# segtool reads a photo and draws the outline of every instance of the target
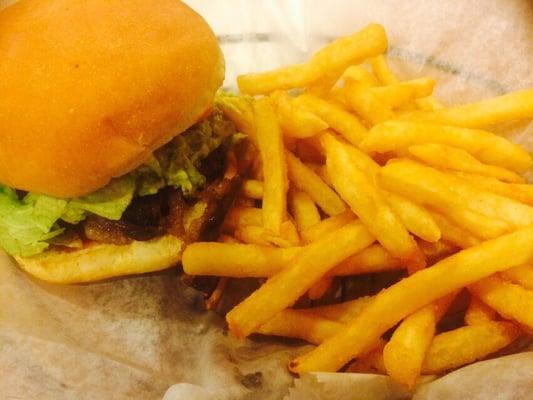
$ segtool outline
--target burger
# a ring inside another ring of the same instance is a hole
[[[163,269],[178,263],[185,245],[213,234],[238,185],[234,154],[240,138],[235,128],[213,103],[224,76],[224,59],[215,35],[202,17],[178,0],[21,0],[0,12],[0,247],[15,258],[22,268],[38,278],[54,282],[84,282]]]

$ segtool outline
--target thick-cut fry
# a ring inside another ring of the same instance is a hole
[[[340,100],[364,119],[372,124],[376,124],[393,118],[394,114],[390,108],[390,106],[382,101],[373,91],[357,82],[353,81],[349,81],[345,83],[344,88],[338,91]]]
[[[247,179],[243,181],[241,189],[241,195],[248,198],[253,199],[258,199],[256,200],[262,199],[263,195],[263,184],[261,181],[253,179]]]
[[[439,213],[434,211],[430,211],[431,214],[434,220],[437,224],[441,232],[443,240],[445,240],[461,248],[466,248],[474,246],[480,243],[480,240],[469,232],[458,226],[452,222],[448,220],[445,216]]]
[[[514,320],[532,329],[533,329],[533,290],[528,290],[519,285],[506,281],[498,276],[494,275],[484,279],[470,286],[469,288],[473,294],[505,318]]]
[[[515,267],[502,272],[501,274],[503,278],[512,282],[518,284],[528,290],[533,290],[533,262],[526,265]]]
[[[372,152],[384,153],[389,152],[395,152],[406,155],[408,147],[417,144],[438,143],[464,149],[480,161],[487,164],[500,166],[520,173],[524,172],[533,165],[533,160],[528,152],[523,148],[502,137],[486,131],[480,130],[446,126],[430,123],[406,121],[387,121],[372,128],[360,144],[360,148],[367,153]]]
[[[363,309],[373,300],[373,296],[365,296],[353,300],[341,303],[323,306],[321,306],[303,310],[302,311],[316,315],[322,318],[326,318],[341,323],[347,323],[360,314]]]
[[[428,242],[436,242],[440,240],[441,234],[439,227],[429,212],[422,207],[403,197],[390,192],[383,192],[384,195],[389,205],[396,214],[407,229],[410,232],[416,236]]]
[[[263,73],[242,75],[236,79],[241,92],[247,94],[265,94],[279,89],[283,90],[288,89],[305,87],[315,82],[322,76],[332,70],[343,69],[352,64],[356,64],[367,58],[382,53],[387,48],[387,40],[385,32],[382,26],[377,24],[370,24],[362,30],[352,35],[339,38],[316,53],[307,64],[294,65]]]
[[[283,133],[289,136],[297,138],[305,138],[313,136],[328,128],[328,124],[316,115],[307,109],[296,106],[290,101],[288,95],[284,92],[275,92],[271,95],[277,107],[279,122],[282,129]]]
[[[312,371],[336,371],[354,357],[361,355],[368,346],[399,321],[418,309],[454,291],[492,274],[524,263],[533,258],[533,226],[485,242],[477,246],[462,251],[439,262],[431,267],[418,272],[381,291],[369,305],[344,329],[325,341],[313,351],[292,361],[288,367],[297,374]]]
[[[351,161],[350,153],[346,150],[347,146],[329,135],[323,137],[323,145],[326,151],[328,172],[331,177],[334,188],[349,205],[352,210],[360,219],[382,245],[394,256],[405,262],[407,266],[417,269],[425,265],[424,256],[413,239],[388,205],[377,187],[368,179],[367,175],[359,170]]]
[[[520,335],[520,330],[514,325],[508,322],[498,321],[458,328],[435,336],[429,349],[421,371],[427,374],[434,374],[441,373],[484,358],[489,355],[511,344]]]
[[[435,84],[435,80],[428,78],[413,79],[415,80],[401,82],[387,85],[388,86],[373,87],[369,89],[381,102],[393,108],[397,108],[407,104],[417,99],[429,96],[432,92]]]
[[[454,172],[454,174],[460,178],[465,180],[477,187],[515,200],[533,206],[533,185],[529,184],[511,184],[502,182],[494,178],[460,172]]]
[[[401,269],[403,268],[400,260],[391,256],[392,255],[379,244],[373,244],[362,251],[347,258],[330,271],[327,275],[341,276],[345,276],[378,272]]]
[[[375,76],[365,68],[361,65],[354,65],[347,68],[342,75],[342,78],[346,80],[346,81],[353,80],[368,87],[377,86],[379,83]]]
[[[418,203],[432,207],[454,218],[460,214],[465,218],[470,217],[463,211],[467,211],[488,217],[487,224],[493,224],[497,231],[498,226],[503,229],[507,228],[502,222],[513,227],[521,227],[533,224],[533,208],[513,200],[478,188],[454,176],[409,160],[395,160],[394,162],[390,162],[380,170],[380,185],[389,190],[402,195]]]
[[[227,314],[226,318],[231,332],[238,337],[243,337],[247,336],[282,310],[290,306],[334,266],[347,257],[369,246],[374,240],[371,234],[358,222],[353,222],[326,236],[320,240],[304,247],[285,269],[270,279],[256,291]]]
[[[237,206],[230,209],[225,218],[224,225],[224,229],[229,232],[233,231],[238,227],[251,225],[258,226],[262,226],[263,217],[262,210],[254,207],[249,207]]]
[[[303,310],[285,309],[276,315],[256,330],[256,333],[301,339],[313,344],[319,344],[342,328],[343,324],[334,321],[330,319],[322,318],[314,314],[308,313]]]
[[[513,183],[524,183],[524,179],[516,173],[501,167],[484,164],[479,161],[465,150],[441,144],[424,144],[422,145],[413,145],[408,148],[409,153],[428,165],[437,168],[441,168],[483,175]]]
[[[316,300],[321,299],[330,288],[333,282],[333,278],[334,277],[330,276],[323,277],[308,290],[308,296],[310,300]]]
[[[527,89],[484,100],[474,103],[461,105],[442,109],[424,113],[417,113],[413,115],[413,118],[426,120],[443,124],[471,128],[483,127],[509,121],[533,118],[533,89]]]
[[[265,228],[278,235],[280,235],[281,225],[285,218],[286,211],[287,176],[285,155],[281,133],[275,112],[269,98],[264,98],[254,102],[254,113],[256,129],[256,135],[262,161],[264,181],[263,188],[263,200],[262,204],[263,212],[263,224]]]
[[[366,128],[361,123],[357,117],[337,105],[312,95],[306,94],[298,96],[294,100],[295,103],[312,111],[328,123],[331,127],[334,130],[340,134],[347,140],[354,145],[358,145],[365,136],[367,132]]]
[[[331,216],[340,214],[347,210],[346,204],[318,175],[288,151],[286,156],[289,174],[289,178],[295,187],[307,193],[317,204],[324,212]]]
[[[296,189],[291,189],[289,192],[289,207],[291,214],[295,219],[298,230],[302,231],[310,227],[315,225],[321,221],[320,214],[315,203],[307,193]]]
[[[467,325],[477,325],[482,324],[493,321],[496,317],[496,312],[475,297],[470,298],[470,302],[465,314],[464,320]]]

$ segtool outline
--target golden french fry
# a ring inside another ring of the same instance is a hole
[[[328,275],[339,276],[345,276],[371,273],[401,269],[403,268],[402,264],[399,259],[392,257],[390,253],[379,244],[373,244],[362,251],[351,256],[344,260],[329,272]]]
[[[262,226],[263,217],[262,210],[254,207],[248,207],[238,206],[230,209],[226,215],[224,223],[224,229],[229,232],[234,231],[237,227],[251,225],[258,226]]]
[[[222,234],[218,237],[218,241],[221,243],[241,243],[234,237],[229,235],[223,234]]]
[[[489,322],[494,321],[496,317],[496,312],[475,297],[471,297],[469,305],[465,313],[464,321],[468,325],[476,325],[483,324]]]
[[[295,225],[289,220],[282,222],[280,235],[275,234],[262,226],[249,225],[239,226],[237,228],[234,232],[234,236],[240,241],[244,243],[253,244],[263,246],[268,246],[273,245],[285,248],[299,245],[299,238]]]
[[[523,119],[529,119],[533,118],[533,89],[527,89],[479,101],[479,102],[441,109],[429,112],[413,114],[413,118],[420,119],[443,124],[471,128],[478,128],[498,124],[504,122]]]
[[[313,136],[328,128],[329,126],[326,122],[310,111],[304,108],[299,107],[293,104],[286,93],[277,91],[270,96],[274,101],[277,107],[279,122],[284,134],[296,138],[305,138]]]
[[[533,290],[533,263],[529,263],[529,264],[512,268],[502,272],[501,275],[503,278],[521,286],[526,289]]]
[[[394,114],[392,111],[390,106],[382,101],[373,91],[357,82],[353,81],[349,81],[345,83],[344,88],[338,91],[340,100],[347,106],[371,124],[376,124],[394,118]]]
[[[387,48],[387,40],[385,32],[382,26],[377,24],[371,24],[355,34],[339,38],[316,53],[307,64],[293,65],[264,73],[241,75],[236,79],[241,92],[247,94],[263,94],[272,92],[278,89],[282,90],[306,87],[315,82],[330,71],[340,69],[344,69],[349,65],[358,63],[367,58],[382,53]]]
[[[263,185],[262,181],[257,180],[253,179],[247,179],[243,181],[241,189],[241,195],[247,198],[258,200],[262,199],[263,195]]]
[[[309,289],[308,294],[309,299],[314,300],[321,299],[330,288],[333,282],[333,278],[334,277],[330,276],[323,277]]]
[[[383,349],[386,343],[382,340],[377,347],[373,350],[364,354],[359,358],[353,361],[348,367],[346,372],[369,374],[379,374],[386,375],[387,373],[384,362],[383,357]]]
[[[408,148],[409,153],[426,164],[433,167],[465,172],[482,175],[513,183],[524,183],[524,179],[516,173],[501,167],[484,164],[479,161],[465,150],[441,144],[423,144],[421,145],[413,145]]]
[[[299,374],[311,371],[336,371],[350,360],[363,354],[365,348],[401,320],[418,309],[452,292],[497,272],[522,264],[533,258],[533,226],[484,242],[477,246],[464,250],[441,261],[431,267],[418,272],[381,291],[369,305],[344,329],[325,341],[314,350],[292,361],[289,365],[290,370]]]
[[[404,196],[420,204],[429,206],[446,214],[458,222],[456,218],[473,218],[477,215],[488,217],[484,220],[477,217],[477,221],[471,220],[467,223],[486,223],[486,230],[493,226],[495,235],[500,234],[507,229],[527,226],[533,224],[533,208],[513,200],[478,188],[473,185],[454,176],[409,160],[395,160],[381,168],[379,175],[380,185],[386,189]],[[475,227],[466,224],[465,228]]]
[[[454,174],[462,179],[466,180],[478,188],[492,192],[515,200],[533,206],[533,185],[529,184],[511,184],[502,182],[494,178],[466,173],[460,172],[454,172]]]
[[[419,246],[429,260],[429,264],[433,264],[434,262],[439,261],[444,258],[458,251],[458,246],[443,240],[436,241],[432,243],[421,240],[417,242]]]
[[[378,99],[381,102],[393,108],[397,108],[405,105],[417,99],[429,96],[432,92],[435,84],[435,80],[428,78],[419,78],[414,80],[395,83],[385,86],[373,87],[369,89]]]
[[[256,135],[263,166],[263,199],[262,203],[263,211],[263,224],[265,228],[271,231],[275,234],[279,235],[281,230],[281,225],[285,218],[286,214],[286,195],[288,186],[286,166],[284,147],[280,129],[274,109],[269,98],[263,98],[255,102],[253,107],[256,127]]]
[[[291,189],[289,192],[289,207],[291,214],[295,219],[298,230],[302,231],[321,222],[320,214],[315,203],[307,193],[296,189]]]
[[[326,72],[323,76],[309,86],[305,88],[304,93],[313,95],[321,97],[326,95],[336,84],[345,70],[345,66]]]
[[[383,85],[387,85],[394,84],[399,82],[398,78],[393,74],[388,65],[385,57],[382,53],[380,55],[370,58],[370,63],[372,67],[374,73],[378,79]]]
[[[373,300],[373,296],[365,296],[353,300],[335,304],[316,307],[302,310],[307,313],[310,313],[319,317],[324,318],[345,324],[349,322],[358,315],[359,315],[364,308]]]
[[[528,290],[519,285],[506,281],[498,276],[494,275],[481,280],[469,286],[470,291],[478,298],[505,318],[514,320],[527,327],[533,329],[533,290]]]
[[[371,234],[358,222],[353,222],[335,231],[316,242],[304,247],[284,270],[271,278],[249,297],[239,304],[226,315],[226,319],[231,332],[238,337],[243,337],[247,336],[284,309],[289,307],[334,266],[352,254],[356,253],[369,246],[374,240]]]
[[[337,105],[315,96],[308,94],[297,96],[294,100],[296,104],[306,108],[313,112],[329,124],[331,128],[343,136],[347,140],[354,145],[358,145],[365,136],[367,132],[366,128],[361,123],[357,117]]]
[[[480,243],[480,239],[479,239],[473,235],[468,231],[463,229],[447,219],[444,215],[434,211],[430,211],[434,221],[436,222],[441,232],[443,240],[445,240],[461,248],[466,248],[474,246]]]
[[[219,92],[215,98],[215,103],[221,108],[223,112],[235,125],[239,131],[247,135],[251,140],[255,141],[254,130],[255,132],[254,120],[252,106],[249,100],[242,96],[232,95]]]
[[[488,164],[503,167],[521,173],[525,171],[533,165],[533,160],[526,150],[502,137],[486,131],[481,130],[453,127],[424,122],[402,121],[388,121],[373,127],[361,142],[359,147],[366,152],[376,152],[380,153],[395,152],[406,155],[408,147],[417,144],[435,143],[448,145],[466,150],[480,161]]]
[[[520,330],[514,325],[508,322],[498,321],[463,327],[436,335],[433,340],[428,352],[422,368],[422,372],[428,374],[434,374],[441,373],[484,358],[489,355],[507,346],[515,340],[520,335]]]
[[[305,310],[285,309],[279,313],[262,325],[257,328],[256,332],[261,334],[287,337],[301,339],[313,344],[319,344],[342,328],[343,324],[324,318],[319,317],[310,313],[302,312]]]
[[[220,278],[219,279],[216,288],[206,300],[205,302],[205,306],[207,310],[215,310],[216,308],[219,303],[227,284],[228,278],[224,277]]]
[[[375,76],[371,73],[365,68],[361,65],[355,65],[347,68],[342,75],[342,78],[348,81],[350,80],[354,80],[359,83],[369,87],[377,86],[379,83]]]
[[[286,157],[290,181],[294,184],[295,187],[307,193],[325,213],[331,216],[340,214],[347,210],[346,204],[343,201],[321,178],[290,152],[287,152]]]
[[[440,240],[441,234],[439,227],[429,212],[422,207],[403,197],[393,193],[384,191],[383,194],[389,205],[410,233],[428,242],[436,242]]]
[[[300,239],[297,227],[291,219],[287,220],[282,223],[281,232],[281,237],[289,242],[291,246],[299,246],[300,244]]]
[[[325,135],[323,139],[323,145],[326,151],[326,163],[334,188],[349,205],[353,212],[360,218],[363,223],[382,245],[394,256],[405,262],[407,266],[414,269],[423,268],[425,264],[424,256],[414,240],[383,198],[381,192],[367,176],[355,166],[352,160],[348,146],[337,140],[330,135]]]
[[[317,241],[324,237],[324,235],[328,234],[346,225],[356,219],[355,215],[350,211],[348,210],[343,213],[338,215],[327,218],[312,226],[302,231],[301,235],[303,243],[309,243]]]

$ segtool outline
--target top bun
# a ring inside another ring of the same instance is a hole
[[[82,1],[60,0],[22,0],[0,12],[0,182],[14,188],[67,198],[85,195],[105,186],[111,179],[129,172],[144,162],[152,152],[195,123],[212,105],[215,93],[222,83],[224,74],[224,60],[215,36],[203,18],[179,0],[90,0]]]

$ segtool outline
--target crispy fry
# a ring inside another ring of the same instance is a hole
[[[247,179],[243,181],[241,189],[241,195],[247,198],[254,199],[262,199],[263,195],[263,185],[262,181],[257,180],[253,179]]]
[[[313,300],[317,300],[323,297],[325,293],[329,290],[333,282],[333,276],[324,276],[316,283],[309,289],[308,294],[309,299]]]
[[[434,211],[430,211],[434,220],[438,225],[442,235],[443,239],[461,248],[466,248],[474,246],[480,243],[480,240],[469,232],[458,226],[439,213]]]
[[[217,285],[215,289],[207,299],[206,298],[205,305],[207,310],[215,310],[222,296],[226,286],[228,279],[229,278],[223,277],[218,280],[218,281]]]
[[[261,226],[250,225],[238,226],[234,233],[235,237],[240,241],[244,243],[253,244],[263,246],[268,246],[273,245],[286,248],[300,245],[299,244],[299,237],[296,229],[292,221],[288,220],[282,223],[280,235],[276,235],[267,229]]]
[[[275,234],[279,235],[281,230],[281,225],[286,215],[286,195],[288,184],[284,149],[281,134],[274,109],[267,97],[254,102],[254,112],[257,140],[262,159],[264,180],[263,189],[263,224],[265,228],[271,231]]]
[[[369,90],[383,103],[393,108],[397,108],[405,105],[417,99],[429,96],[432,92],[435,84],[435,80],[428,78],[413,79],[415,80],[401,82],[387,85],[387,86],[374,87]]]
[[[326,151],[328,172],[331,177],[334,188],[349,205],[352,210],[360,219],[382,245],[394,256],[405,262],[407,266],[417,270],[425,265],[424,256],[413,239],[388,205],[378,189],[370,179],[353,164],[348,146],[335,139],[330,135],[323,137],[323,145]]]
[[[367,153],[374,152],[382,153],[391,152],[406,154],[408,147],[417,144],[435,143],[448,145],[466,150],[480,161],[488,164],[503,167],[521,173],[525,171],[533,165],[533,160],[526,150],[502,137],[486,131],[481,130],[444,126],[430,123],[406,121],[387,121],[372,128],[360,144],[360,148]]]
[[[327,218],[312,226],[302,231],[301,235],[303,243],[310,243],[321,239],[325,235],[334,231],[346,225],[355,219],[356,219],[355,215],[349,210],[341,214],[331,217]]]
[[[533,263],[528,264],[512,268],[502,272],[501,275],[503,278],[512,282],[518,284],[528,290],[533,290]]]
[[[484,358],[489,355],[507,346],[515,340],[520,335],[520,330],[511,323],[500,321],[498,322],[489,322],[477,325],[461,327],[451,331],[445,332],[435,336],[423,364],[422,371],[424,373],[432,374],[441,373]]]
[[[365,296],[353,300],[335,304],[316,307],[303,310],[306,312],[341,323],[347,323],[360,314],[363,309],[372,301],[373,297],[371,296]]]
[[[458,246],[452,244],[446,241],[442,240],[437,241],[432,243],[421,240],[418,241],[419,246],[429,260],[429,264],[433,264],[434,261],[439,261],[443,258],[448,256],[458,251]]]
[[[496,275],[493,275],[471,285],[469,288],[473,294],[505,318],[514,320],[527,327],[533,329],[533,291],[526,289],[519,285],[508,282]]]
[[[237,227],[242,226],[252,225],[257,226],[261,226],[263,221],[262,210],[257,208],[251,207],[247,207],[237,206],[230,209],[226,215],[224,223],[224,229],[229,232],[234,231]]]
[[[289,192],[289,209],[296,222],[297,227],[299,231],[303,231],[306,229],[319,223],[321,219],[316,204],[308,194],[302,191],[295,189],[291,189]]]
[[[335,276],[342,276],[362,274],[379,272],[391,270],[402,269],[402,263],[396,258],[392,257],[388,251],[384,249],[382,245],[378,244],[373,244],[362,251],[347,258],[339,264],[328,273]]]
[[[303,312],[303,310],[295,310],[290,308],[282,311],[256,329],[256,333],[301,339],[313,344],[320,344],[327,338],[331,336],[339,330],[343,325],[330,319],[322,318],[310,313]]]
[[[334,266],[347,257],[369,246],[374,240],[371,234],[358,222],[353,222],[327,235],[322,239],[307,246],[292,260],[289,266],[270,279],[256,291],[227,314],[226,319],[232,333],[239,338],[247,336],[282,310],[290,306]]]
[[[336,84],[339,80],[345,69],[343,65],[342,67],[326,72],[321,78],[307,87],[305,89],[304,93],[313,95],[321,97],[326,95]]]
[[[235,125],[239,131],[247,135],[252,140],[256,139],[254,135],[255,130],[253,112],[251,104],[245,97],[241,96],[232,95],[224,93],[219,93],[215,98],[215,103],[221,108],[223,112]]]
[[[294,101],[295,103],[312,111],[328,123],[331,127],[334,130],[340,134],[347,140],[354,145],[358,145],[365,136],[367,132],[366,128],[361,123],[357,117],[337,105],[312,95],[306,94],[297,97]]]
[[[442,109],[424,113],[416,113],[412,117],[442,124],[471,128],[478,128],[493,125],[504,122],[523,119],[529,119],[533,118],[533,89],[527,89],[484,100],[474,103],[461,105]]]
[[[371,24],[362,30],[352,35],[339,38],[316,53],[307,64],[294,65],[263,73],[242,75],[236,79],[241,92],[247,94],[265,94],[279,89],[283,90],[288,89],[305,87],[315,82],[331,70],[344,69],[349,65],[356,64],[369,57],[382,53],[387,48],[387,38],[382,26],[375,24]]]
[[[493,321],[496,317],[496,312],[475,297],[471,297],[470,302],[465,314],[464,320],[467,325],[477,325],[482,324]]]
[[[348,81],[350,80],[354,80],[359,83],[369,87],[377,86],[379,83],[375,76],[371,73],[365,68],[361,65],[354,65],[347,68],[342,75],[342,78]]]
[[[286,93],[277,91],[271,95],[277,107],[279,122],[282,129],[283,133],[289,136],[297,138],[305,138],[313,136],[328,128],[329,126],[326,122],[310,111],[304,108],[299,107],[293,104]]]
[[[341,101],[364,119],[372,124],[376,124],[393,118],[394,115],[388,104],[384,103],[382,99],[373,91],[357,82],[353,81],[349,81],[345,83],[344,88],[339,91]]]
[[[431,267],[418,272],[381,291],[369,305],[344,329],[325,341],[313,351],[294,360],[289,365],[290,370],[299,374],[310,371],[336,371],[354,357],[360,356],[368,346],[399,321],[418,309],[454,291],[496,272],[520,265],[533,258],[533,226],[509,234],[462,251],[439,262]]]
[[[359,373],[368,374],[381,374],[386,375],[387,373],[384,362],[383,357],[383,350],[385,343],[384,341],[381,341],[377,347],[369,352],[364,354],[359,358],[353,361],[348,368],[347,372]]]
[[[380,55],[370,58],[370,63],[372,67],[374,73],[378,79],[383,85],[387,85],[394,84],[399,82],[398,78],[394,75],[387,63],[385,56],[381,53]]]
[[[495,235],[500,234],[507,229],[506,225],[513,227],[521,227],[533,224],[533,208],[513,200],[478,188],[454,176],[409,160],[394,160],[380,170],[379,179],[380,185],[389,190],[402,195],[420,204],[427,205],[448,215],[453,218],[460,215],[464,218],[471,218],[476,214],[488,217],[485,221],[487,225],[486,229],[493,225],[495,231]],[[475,221],[471,220],[467,223],[471,224]],[[483,223],[480,218],[477,223]]]
[[[524,179],[516,173],[501,167],[484,164],[472,156],[465,150],[441,144],[425,144],[421,145],[413,145],[408,148],[408,152],[426,164],[433,167],[465,172],[493,177],[497,179],[513,183],[524,183]]]
[[[307,193],[317,204],[324,212],[331,216],[340,214],[347,210],[346,205],[340,197],[315,173],[289,151],[286,156],[290,181],[299,189]]]

